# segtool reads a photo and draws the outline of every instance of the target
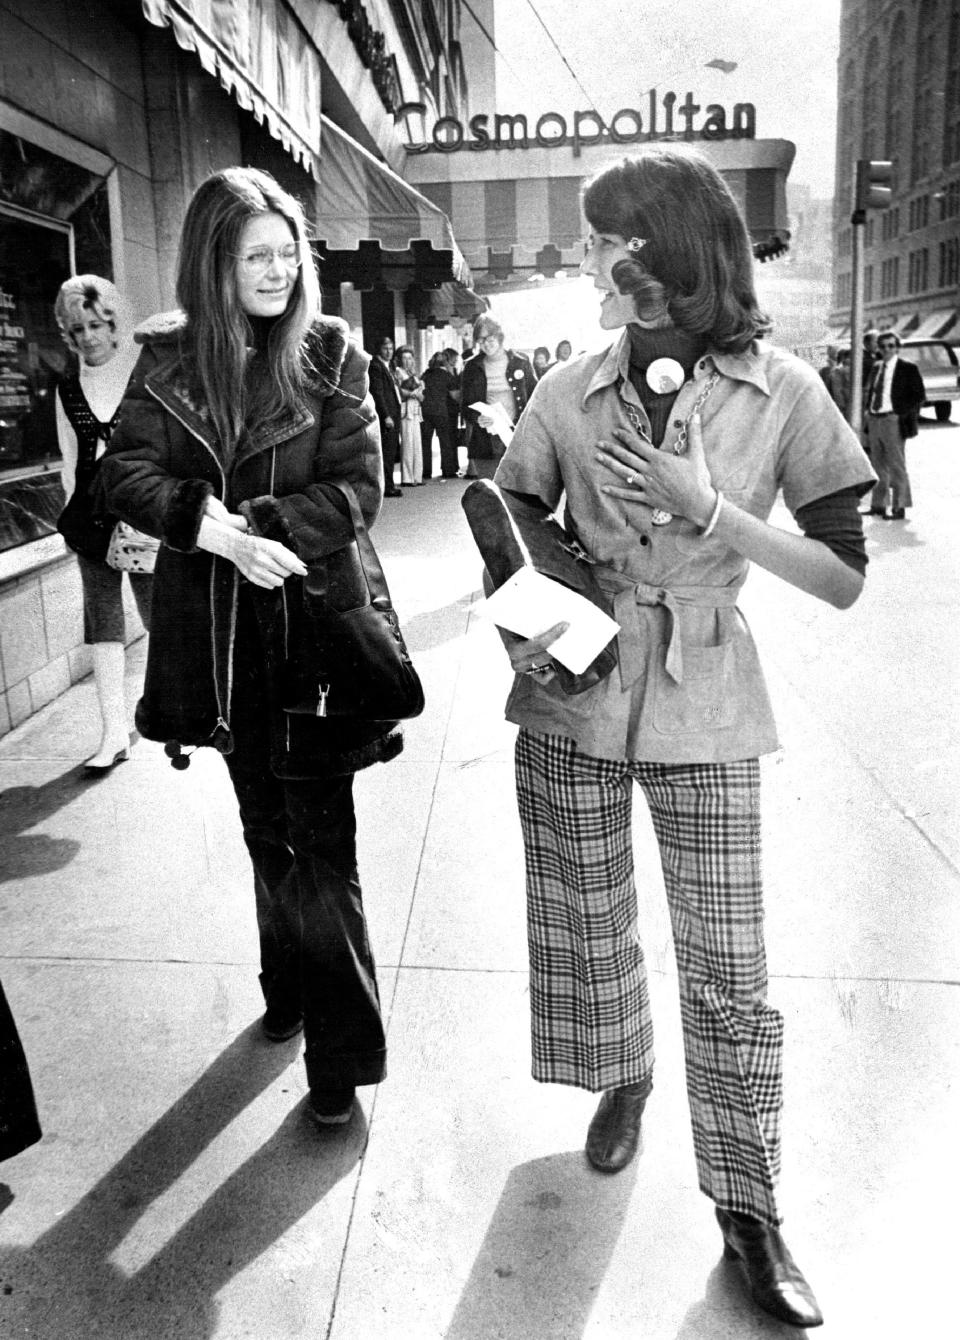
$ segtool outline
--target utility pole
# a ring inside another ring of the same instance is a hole
[[[847,417],[851,427],[859,434],[862,422],[864,306],[863,291],[863,278],[864,234],[867,209],[881,209],[889,207],[892,197],[893,162],[888,160],[861,160],[856,163],[853,212],[851,216],[852,234],[852,272],[850,338],[850,398]]]

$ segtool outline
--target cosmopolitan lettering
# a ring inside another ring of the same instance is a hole
[[[471,117],[466,128],[456,117],[446,116],[437,119],[427,139],[412,139],[412,113],[423,119],[427,110],[424,103],[405,103],[397,109],[397,119],[406,119],[409,138],[405,146],[407,153],[439,152],[451,154],[465,148],[476,151],[545,148],[570,145],[578,158],[583,147],[603,143],[626,144],[658,139],[685,140],[701,139],[756,138],[756,110],[753,103],[735,103],[730,114],[721,104],[712,103],[702,107],[688,90],[682,99],[673,91],[665,92],[660,99],[652,88],[647,97],[646,117],[639,108],[624,107],[617,110],[607,122],[595,108],[572,113],[572,130],[566,117],[554,110],[541,114],[531,132],[526,114],[479,113]]]

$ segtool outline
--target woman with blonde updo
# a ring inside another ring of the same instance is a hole
[[[65,342],[78,361],[59,381],[56,400],[56,418],[59,446],[63,458],[62,479],[66,501],[58,526],[77,555],[83,588],[85,643],[92,646],[94,676],[102,720],[99,749],[85,764],[88,774],[104,773],[129,757],[129,733],[124,693],[126,635],[122,593],[123,574],[110,567],[105,560],[114,519],[96,513],[91,491],[102,454],[117,423],[120,403],[137,357],[119,293],[111,281],[88,273],[68,279],[60,288],[53,312]],[[128,573],[143,625],[149,627],[153,574]]]

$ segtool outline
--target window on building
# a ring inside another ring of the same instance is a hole
[[[929,285],[929,249],[923,248],[910,253],[908,259],[908,286],[907,291],[912,294],[921,292],[927,289]]]
[[[12,133],[0,129],[0,550],[7,550],[53,532],[63,501],[59,480],[60,457],[57,442],[54,399],[56,379],[67,366],[68,352],[53,318],[53,306],[60,284],[73,273],[93,272],[112,280],[107,193],[103,178]]]
[[[882,137],[881,114],[881,91],[883,76],[883,63],[881,59],[879,39],[874,35],[869,44],[864,69],[864,83],[862,113],[861,154],[863,158],[872,159],[881,157]]]
[[[951,7],[947,43],[947,61],[944,106],[944,130],[942,164],[947,167],[960,160],[960,0],[953,0]]]
[[[960,239],[952,238],[939,244],[939,262],[938,287],[952,287],[957,285],[960,280]]]
[[[865,267],[864,274],[864,301],[868,303],[872,301],[874,296],[874,267],[870,265]]]
[[[883,262],[881,269],[881,299],[897,298],[899,291],[899,258],[893,257]]]
[[[915,183],[928,175],[932,167],[932,150],[931,141],[936,94],[937,48],[937,0],[921,0],[917,32],[917,78],[915,91],[913,137],[911,157],[911,182]]]
[[[885,156],[897,165],[903,159],[903,137],[904,65],[906,46],[906,21],[902,13],[897,16],[891,34],[889,49],[889,65],[887,79],[886,102]]]

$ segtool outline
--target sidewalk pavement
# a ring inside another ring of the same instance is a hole
[[[45,1140],[0,1168],[14,1197],[0,1217],[0,1335],[55,1340],[435,1340],[738,1340],[799,1334],[757,1313],[725,1261],[709,1204],[697,1190],[684,1086],[674,964],[652,833],[638,802],[636,826],[641,912],[661,1058],[639,1158],[623,1175],[605,1179],[587,1167],[581,1148],[595,1097],[530,1079],[522,853],[512,790],[512,731],[501,715],[510,676],[497,637],[482,615],[478,563],[459,506],[462,484],[432,482],[386,504],[374,532],[428,697],[400,759],[357,776],[360,866],[389,1030],[389,1074],[343,1130],[323,1135],[307,1121],[300,1038],[275,1046],[262,1038],[252,882],[224,766],[209,750],[175,773],[158,745],[138,740],[130,761],[96,783],[83,780],[78,763],[96,747],[92,683],[79,684],[0,743],[4,846],[0,970],[32,1067]],[[905,536],[877,528],[876,596],[841,615],[755,572],[745,602],[768,669],[786,751],[764,763],[771,998],[787,1018],[784,1202],[787,1238],[827,1314],[823,1337],[940,1337],[953,1329],[959,997],[955,763],[942,756],[945,711],[917,715],[905,757],[872,707],[897,687],[874,639],[898,628],[899,674],[922,674],[923,640],[883,603],[906,571],[919,583],[943,554],[891,551]],[[142,676],[145,643],[128,652],[130,711]],[[956,616],[956,594],[941,597],[938,618]]]

